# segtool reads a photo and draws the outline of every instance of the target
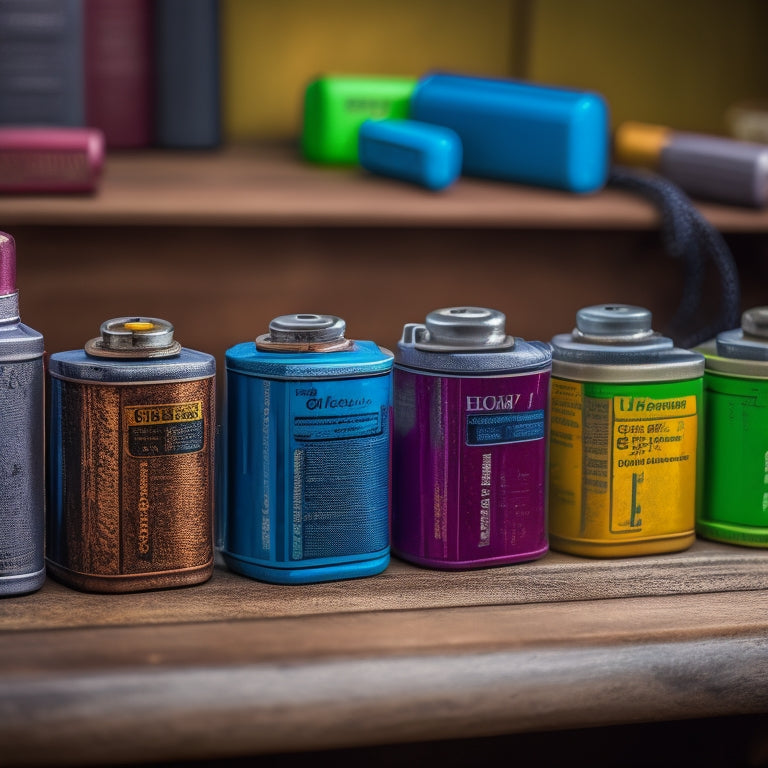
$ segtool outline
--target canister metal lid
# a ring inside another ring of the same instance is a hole
[[[507,335],[505,330],[506,316],[498,310],[472,306],[460,306],[437,309],[428,314],[424,324],[410,323],[404,326],[401,343],[425,351],[445,352],[502,350],[514,347],[515,342],[514,337]]]
[[[572,332],[555,335],[551,341],[553,352],[553,375],[576,380],[622,382],[671,380],[693,378],[703,375],[704,359],[701,354],[675,347],[673,340],[653,330],[651,313],[648,309],[631,304],[612,303],[589,306],[581,309],[576,313],[576,325]]]
[[[346,322],[337,316],[324,314],[301,313],[278,316],[269,323],[269,333],[258,336],[255,341],[257,348],[265,351],[288,352],[324,352],[341,351],[352,348],[353,342],[344,337]]]
[[[749,309],[741,315],[741,327],[722,332],[716,336],[716,347],[718,356],[747,360],[768,360],[768,305]]]
[[[652,315],[649,310],[638,306],[623,304],[601,304],[580,309],[576,315],[576,326],[573,332],[574,339],[593,340],[598,343],[619,343],[623,344],[643,342],[655,336],[662,338],[652,330]]]
[[[174,340],[174,327],[170,322],[157,318],[138,316],[125,316],[111,319],[103,322],[100,327],[101,335],[86,342],[84,349],[87,354],[99,357],[130,358],[152,358],[178,355],[182,348],[180,343]]]
[[[506,319],[505,314],[497,310],[474,306],[458,306],[438,309],[428,313],[424,323],[409,323],[404,326],[402,336],[398,343],[395,362],[400,367],[454,376],[513,375],[549,369],[551,365],[551,348],[543,342],[529,342],[507,334],[505,329]]]
[[[741,327],[720,332],[707,346],[705,351],[707,370],[738,376],[768,378],[768,305],[748,309],[741,315]]]

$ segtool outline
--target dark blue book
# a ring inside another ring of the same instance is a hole
[[[82,0],[0,0],[0,124],[49,126],[84,126],[83,15]]]
[[[158,0],[154,3],[156,80],[155,101],[155,144],[160,147],[179,148],[213,148],[219,145],[221,138],[220,69],[220,21],[218,0]]]

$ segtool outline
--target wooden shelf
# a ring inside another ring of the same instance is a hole
[[[486,180],[462,178],[451,189],[435,193],[382,177],[373,177],[358,167],[344,168],[311,165],[301,160],[294,142],[253,146],[234,146],[211,152],[115,151],[108,156],[100,189],[95,195],[25,196],[0,196],[0,221],[3,227],[57,225],[308,226],[463,227],[553,229],[645,230],[658,226],[658,214],[651,204],[626,192],[610,189],[586,196]],[[768,232],[768,212],[704,203],[699,208],[717,228],[725,232]]]
[[[685,553],[616,560],[593,560],[552,553],[533,563],[458,573],[420,569],[395,559],[384,573],[367,579],[292,587],[265,584],[231,573],[220,564],[207,584],[179,590],[121,595],[80,594],[50,580],[37,593],[0,602],[0,752],[4,765],[81,765],[241,756],[606,725],[768,712],[768,552],[698,541]]]

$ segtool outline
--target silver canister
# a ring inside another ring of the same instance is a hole
[[[43,335],[20,322],[18,292],[16,288],[16,248],[14,238],[0,231],[0,409],[0,596],[20,595],[35,591],[41,587],[45,579],[44,542],[44,404]]]

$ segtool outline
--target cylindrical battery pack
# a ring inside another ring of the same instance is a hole
[[[701,472],[703,431],[701,427],[704,360],[703,355],[675,347],[672,340],[651,330],[651,312],[641,307],[619,304],[581,308],[573,332],[553,337],[553,368],[551,400],[549,530],[551,548],[588,557],[622,557],[678,551],[688,548],[695,539],[695,521]]]
[[[51,355],[48,484],[49,507],[47,557],[49,571],[62,582],[85,591],[124,592],[190,585],[207,580],[213,572],[213,490],[215,410],[215,363],[210,355],[179,347],[172,356],[156,359],[97,358],[78,351]]]
[[[308,314],[276,317],[270,325],[270,333],[227,349],[227,427],[224,496],[219,537],[222,555],[229,568],[249,577],[272,583],[298,584],[363,577],[381,573],[390,561],[392,354],[370,341],[354,341],[343,339],[344,321],[333,316]]]
[[[395,555],[422,566],[445,570],[487,567],[537,559],[548,551],[546,514],[548,405],[551,353],[547,345],[506,335],[504,313],[480,307],[449,307],[430,312],[424,324],[406,324],[395,358],[395,429],[393,453],[393,507],[392,544]]]

